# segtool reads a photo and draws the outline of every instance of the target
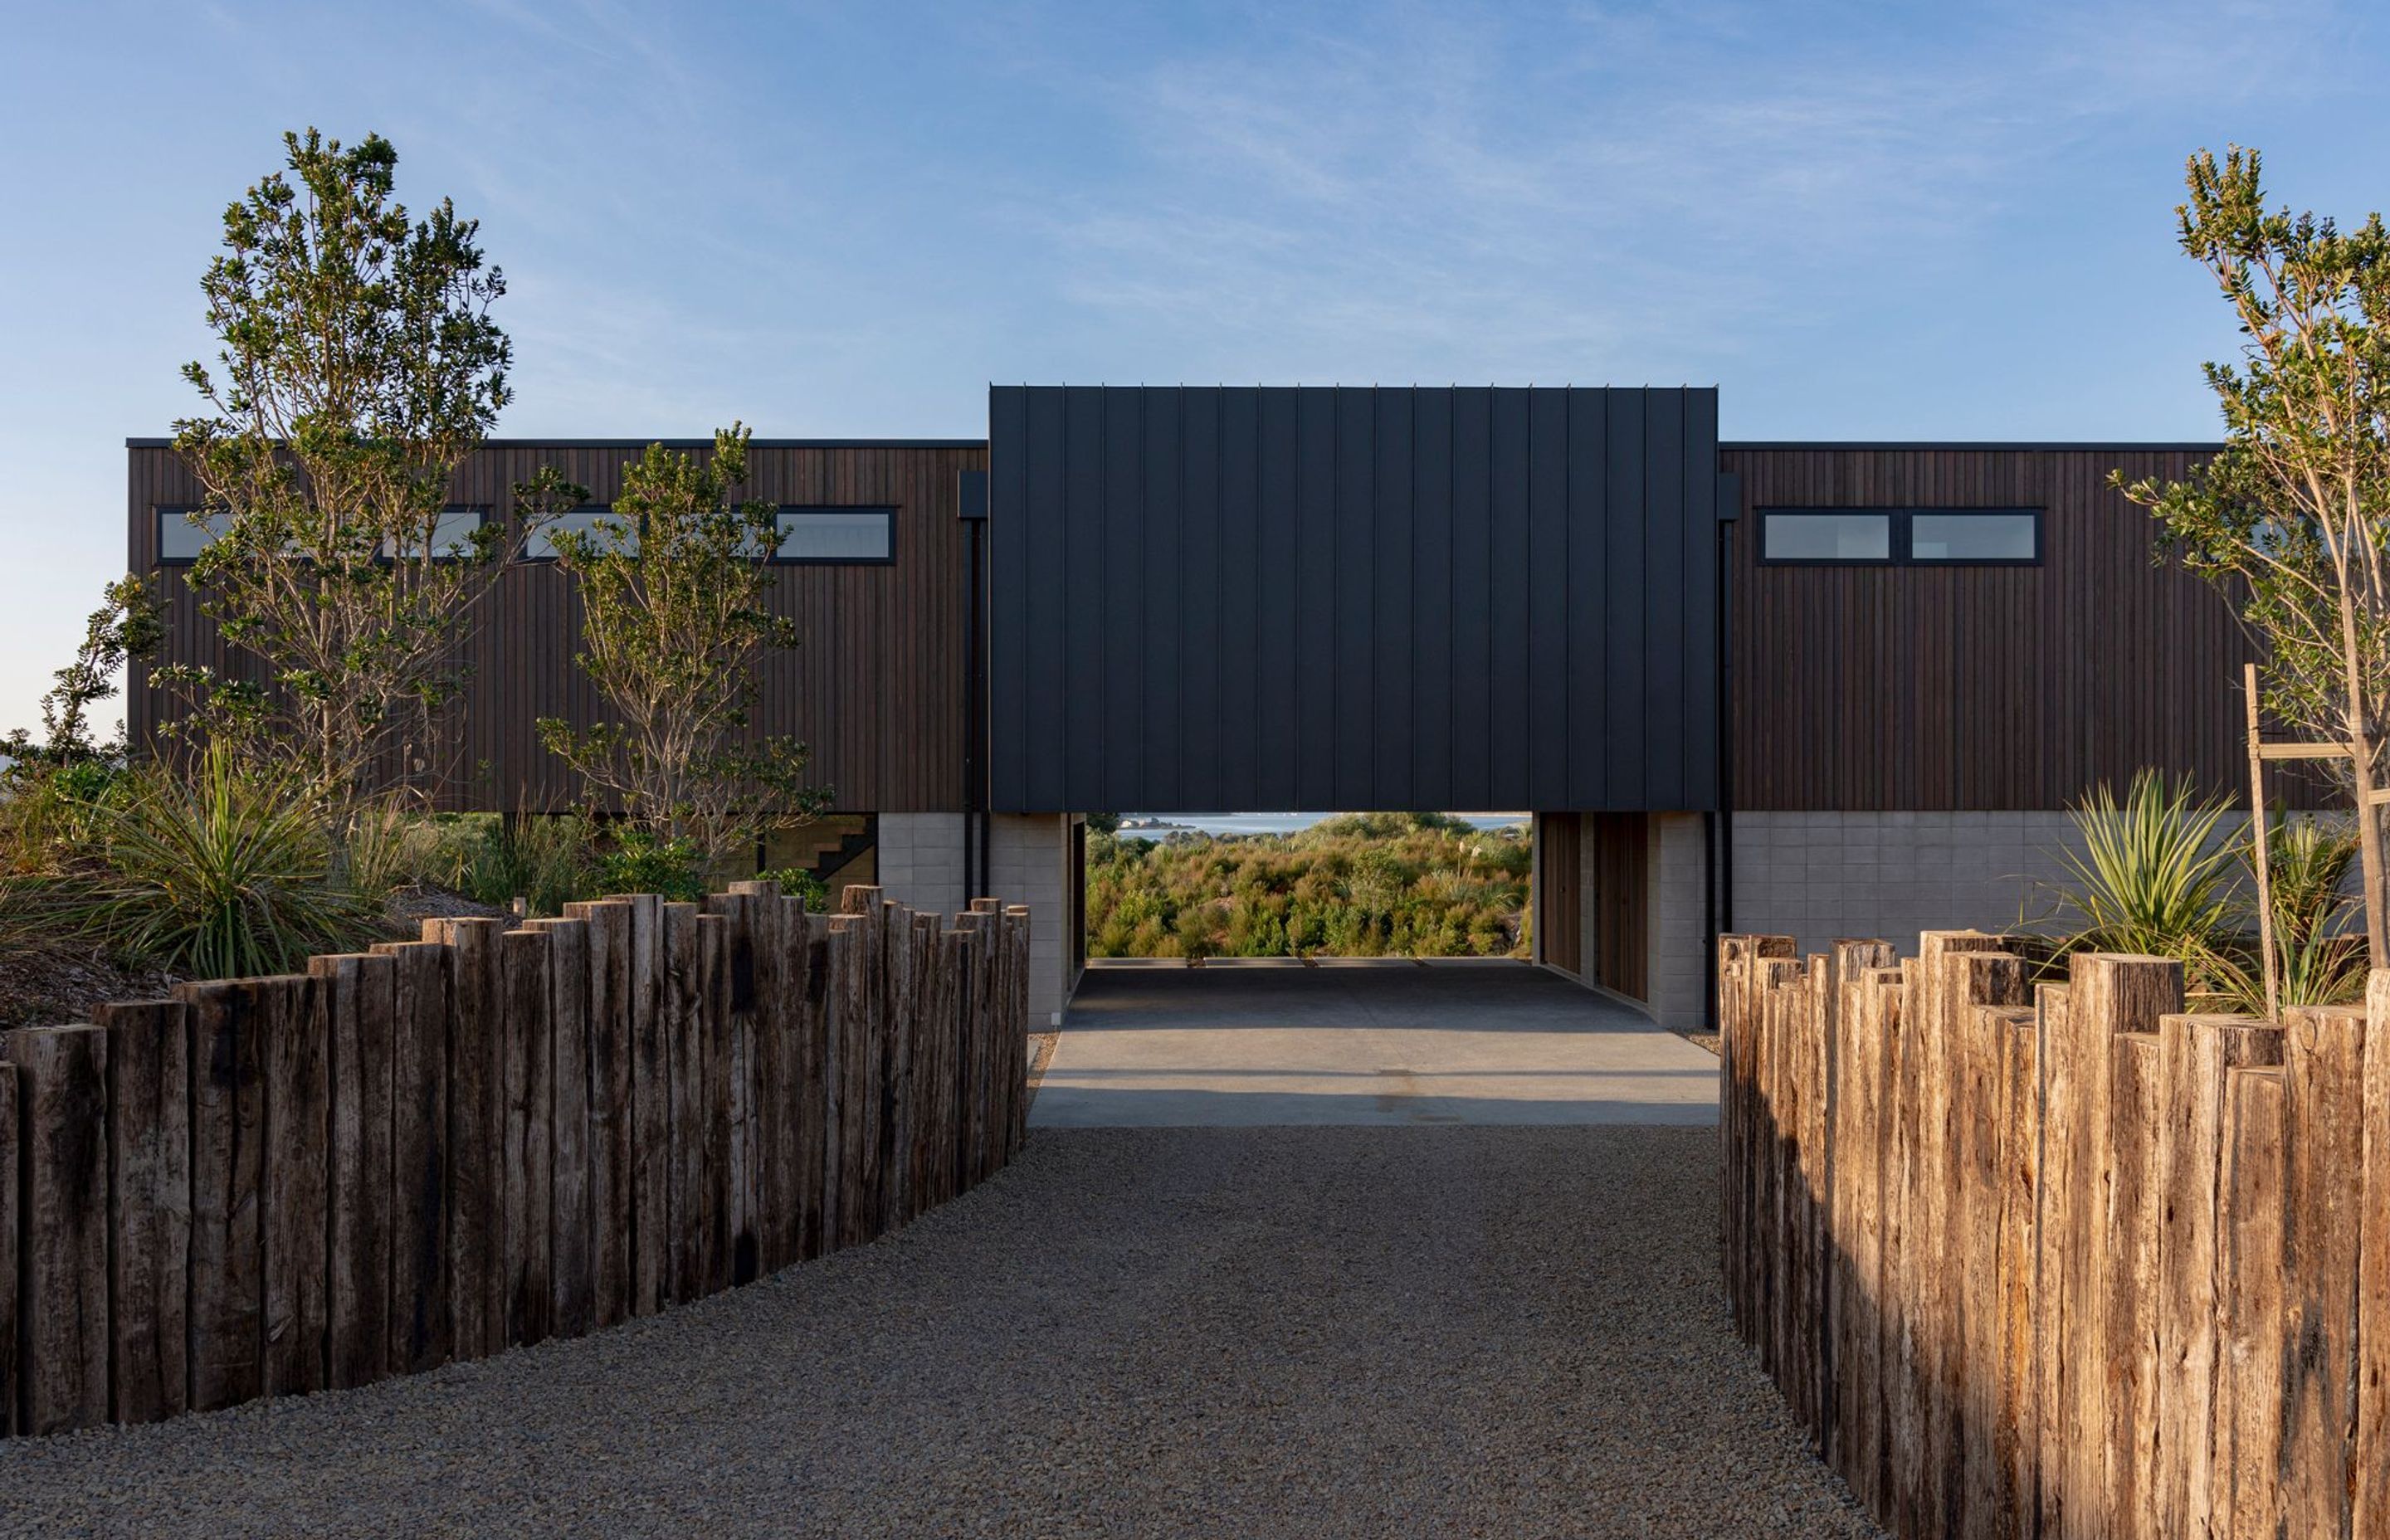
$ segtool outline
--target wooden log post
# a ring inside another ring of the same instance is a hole
[[[548,1002],[551,1168],[549,1249],[552,1335],[568,1338],[585,1335],[594,1327],[596,1270],[592,1209],[590,1014],[590,933],[585,919],[560,918],[530,920],[528,928],[546,934],[549,942],[550,979]]]
[[[2005,950],[1948,945],[1944,952],[1944,995],[1939,1007],[1939,1117],[1928,1124],[1941,1201],[1929,1205],[1947,1265],[1934,1269],[1930,1301],[1938,1373],[1929,1388],[1932,1445],[1938,1452],[1944,1511],[1942,1534],[1985,1540],[1993,1519],[2011,1506],[1994,1462],[1991,1346],[1998,1318],[1996,1265],[1999,1198],[1993,1096],[2001,1019],[1981,1007],[2022,1006],[2029,996],[2024,959]]]
[[[790,921],[803,914],[781,897],[777,882],[761,880],[732,883],[730,892],[748,899],[754,998],[750,1023],[752,1068],[752,1224],[758,1274],[775,1272],[797,1260],[792,1088],[796,1035],[792,1026],[791,979],[802,979],[802,956],[791,961]]]
[[[701,1291],[709,1295],[729,1286],[735,1261],[732,1250],[737,1176],[732,1167],[733,1093],[734,1078],[732,939],[729,921],[721,914],[702,913],[698,918],[698,950],[700,981],[697,1026],[700,1076],[698,1099],[704,1180],[698,1196],[699,1254],[701,1260]]]
[[[663,978],[661,1006],[671,1079],[670,1265],[672,1301],[682,1304],[708,1294],[706,1236],[707,1148],[705,1041],[701,1021],[706,974],[699,911],[693,904],[672,903],[662,906]]]
[[[2308,1007],[2285,1008],[2282,1159],[2283,1334],[2280,1534],[2350,1540],[2359,1397],[2358,1384],[2359,1251],[2363,1230],[2364,1091],[2367,1018],[2361,1007]]]
[[[2277,1534],[2283,1352],[2282,1165],[2283,1072],[2278,1068],[2227,1072],[2226,1175],[2219,1204],[2217,1234],[2225,1282],[2218,1301],[2216,1427],[2210,1474],[2214,1540],[2272,1540]]]
[[[109,1166],[107,1033],[95,1025],[19,1028],[6,1038],[19,1089],[20,1171],[19,1431],[39,1436],[102,1424],[109,1418]]]
[[[344,954],[310,959],[310,972],[328,1005],[331,1127],[328,1198],[329,1239],[328,1369],[330,1388],[344,1389],[372,1383],[390,1373],[392,1106],[396,969],[392,958],[366,954]]]
[[[110,1228],[109,1252],[114,1417],[118,1422],[141,1423],[178,1415],[188,1405],[187,1317],[191,1208],[190,1066],[184,1005],[175,999],[104,1005],[95,1018],[107,1035],[109,1176]]]
[[[2229,1192],[2229,1076],[2237,1068],[2280,1065],[2282,1055],[2281,1029],[2259,1020],[2232,1016],[2169,1015],[2159,1020],[2159,1115],[2157,1160],[2160,1206],[2155,1309],[2158,1350],[2154,1402],[2158,1414],[2155,1510],[2156,1534],[2207,1539],[2218,1534],[2214,1465],[2221,1450],[2229,1459],[2231,1409],[2217,1398],[2221,1374],[2219,1306],[2229,1294],[2229,1249],[2220,1229]]]
[[[721,1045],[726,1097],[726,1136],[723,1187],[726,1223],[725,1286],[742,1284],[759,1276],[760,1255],[757,1217],[757,1154],[755,1046],[759,996],[757,950],[754,930],[759,900],[735,891],[705,899],[705,912],[721,919],[724,949],[722,985],[724,995]]]
[[[1749,1099],[1754,1095],[1756,965],[1761,958],[1790,958],[1795,951],[1793,937],[1733,935],[1719,939],[1720,1099],[1721,1181],[1720,1244],[1728,1296],[1737,1325],[1747,1341],[1754,1339],[1754,1302],[1749,1288],[1755,1273],[1750,1254],[1756,1205],[1755,1153],[1748,1141],[1753,1115]]]
[[[2109,1132],[2114,1038],[2127,1033],[2154,1033],[2161,1017],[2182,1009],[2181,965],[2165,959],[2086,953],[2070,959],[2070,984],[2044,995],[2037,1061],[2043,1113],[2038,1348],[2039,1459],[2042,1533],[2046,1540],[2104,1540],[2106,1416],[2106,1285],[2110,1265],[2110,1199],[2114,1158]]]
[[[262,1242],[263,1378],[265,1393],[277,1396],[309,1393],[326,1388],[328,1372],[329,1269],[330,1030],[331,991],[305,974],[254,981],[254,1007],[264,1089]],[[194,1407],[204,1405],[202,1372],[212,1360],[238,1366],[241,1351],[229,1338],[242,1329],[236,1308],[226,1318],[226,1349],[221,1355],[194,1343]],[[212,1394],[246,1398],[236,1374],[226,1376]],[[237,1266],[225,1266],[227,1302],[244,1293]],[[195,1051],[212,1035],[196,1025],[201,1007],[192,999]],[[194,1292],[198,1293],[200,1226],[195,1213]]]
[[[1010,905],[1005,910],[1012,934],[1013,960],[1007,1030],[1011,1058],[1006,1075],[1011,1107],[1007,1158],[1016,1155],[1025,1142],[1029,1095],[1029,1002],[1034,955],[1033,915],[1028,905]]]
[[[1751,1226],[1745,1252],[1751,1275],[1745,1286],[1752,1306],[1751,1336],[1763,1369],[1780,1383],[1780,1327],[1789,1309],[1781,1296],[1785,1262],[1781,1249],[1783,1107],[1780,1084],[1788,1028],[1783,991],[1803,972],[1797,958],[1767,959],[1761,965],[1753,989],[1753,1072],[1744,1111],[1750,1122],[1745,1137],[1754,1174]]]
[[[853,1105],[857,1079],[858,984],[854,975],[861,965],[860,943],[854,932],[859,921],[849,916],[826,917],[817,933],[825,949],[823,963],[824,1111],[823,1250],[833,1251],[851,1243],[855,1223],[853,1196],[859,1168],[860,1117]]]
[[[1826,1066],[1835,994],[1833,962],[1822,953],[1809,956],[1795,991],[1788,999],[1785,1089],[1790,1102],[1783,1177],[1787,1198],[1782,1242],[1788,1265],[1790,1313],[1782,1321],[1781,1360],[1788,1366],[1792,1404],[1814,1447],[1824,1453],[1825,1431],[1823,1382],[1830,1338],[1822,1272],[1821,1217],[1829,1199],[1823,1149],[1827,1091]]]
[[[191,1410],[213,1410],[255,1399],[274,1389],[270,1374],[272,1310],[266,1224],[273,1216],[269,1182],[274,1090],[270,1067],[274,1038],[291,1030],[278,1018],[283,995],[296,987],[288,979],[185,983],[177,986],[187,1077],[186,1195],[188,1221],[186,1275],[173,1285],[184,1297],[174,1330],[184,1338],[185,1405]],[[320,1338],[324,1246],[321,1199],[325,1142],[321,1089],[311,1099],[297,1090],[298,1116],[316,1114],[305,1151],[316,1200],[311,1212],[315,1313],[311,1318]]]
[[[553,1318],[551,1112],[551,935],[541,929],[506,930],[499,939],[504,1006],[502,1039],[504,1131],[501,1176],[504,1205],[502,1271],[506,1293],[506,1345],[530,1345],[548,1338]]]
[[[1847,1289],[1837,1308],[1844,1339],[1837,1357],[1837,1397],[1844,1424],[1842,1473],[1869,1512],[1882,1515],[1887,1493],[1886,1277],[1897,1251],[1891,1174],[1896,1161],[1892,1101],[1902,1039],[1903,974],[1896,966],[1863,969],[1857,982],[1859,1028],[1847,1041],[1838,1077],[1836,1160],[1840,1185],[1851,1202],[1844,1217],[1849,1260]]]
[[[2361,1535],[2390,1533],[2390,969],[2372,972],[2366,999],[2367,1023],[2363,1054],[2361,1210],[2364,1215],[2359,1269],[2358,1396],[2355,1464],[2357,1485],[2352,1499],[2352,1533]]]
[[[19,1193],[19,1120],[17,1070],[12,1062],[0,1059],[0,1437],[13,1436],[19,1430],[19,1409],[21,1399],[19,1317],[20,1268]]]
[[[660,894],[645,893],[626,896],[629,912],[627,997],[631,1110],[629,1119],[633,1224],[631,1242],[632,1314],[643,1316],[660,1312],[672,1298],[672,1071],[663,987],[667,966],[663,903]]]
[[[424,921],[424,938],[446,948],[448,975],[448,1287],[453,1355],[467,1361],[491,1356],[506,1345],[506,1297],[501,1263],[504,1216],[502,1157],[505,1143],[503,1037],[505,1009],[500,957],[504,922],[494,918],[436,918]]]
[[[880,1190],[877,1196],[878,1227],[882,1234],[900,1226],[911,1216],[907,1198],[911,1180],[914,1084],[912,1074],[916,1013],[912,913],[892,901],[881,905],[879,949],[881,954],[884,995]]]
[[[1993,1261],[1995,1320],[1985,1338],[1991,1369],[1992,1405],[1990,1487],[1995,1518],[1988,1533],[2001,1536],[2032,1534],[2035,1524],[2039,1443],[2038,1370],[2034,1357],[2038,1310],[2039,1256],[2038,1216],[2040,1128],[2037,1060],[2039,1024],[2037,1009],[2011,1007],[1989,1012],[1999,1031],[1995,1045],[1995,1104],[1988,1110],[1997,1141],[1991,1165],[1998,1225]]]
[[[931,996],[925,1005],[931,1104],[923,1138],[925,1201],[932,1205],[951,1200],[956,1191],[959,1079],[957,1033],[964,943],[960,932],[947,929],[944,917],[932,917],[933,948]]]
[[[851,885],[842,891],[842,916],[853,918],[858,955],[854,979],[856,1030],[849,1038],[855,1078],[850,1081],[847,1114],[854,1125],[848,1144],[858,1164],[848,1193],[854,1202],[843,1229],[848,1245],[867,1241],[878,1233],[882,1174],[887,1005],[881,890],[875,886]]]
[[[1921,935],[1919,1010],[1912,1081],[1903,1088],[1915,1096],[1913,1135],[1904,1182],[1913,1258],[1903,1340],[1915,1398],[1897,1425],[1906,1440],[1901,1463],[1912,1478],[1903,1514],[1907,1532],[1930,1537],[1962,1534],[1970,1432],[1982,1419],[1970,1420],[1964,1324],[1968,1290],[1981,1280],[1960,1278],[1952,1262],[1964,1248],[1968,1228],[1962,1121],[1972,1122],[1966,1096],[1968,1022],[1973,1007],[2024,1003],[2025,969],[2004,937],[1971,931],[1928,931]]]
[[[449,956],[444,943],[420,941],[376,945],[373,952],[392,958],[395,969],[392,1049],[391,1230],[388,1372],[420,1373],[447,1361],[454,1351],[449,1264],[448,1086]]]
[[[797,1093],[803,1112],[798,1130],[798,1186],[802,1206],[799,1236],[800,1254],[807,1260],[825,1254],[835,1243],[833,1187],[839,1137],[833,1109],[837,1072],[835,1034],[838,1021],[827,918],[807,914],[800,933],[805,956],[803,1017],[799,1026]]]
[[[632,1059],[632,906],[626,899],[568,903],[566,918],[581,919],[587,927],[588,1026],[586,1035],[587,1137],[593,1328],[601,1329],[627,1320],[633,1313],[634,1184]]]
[[[912,934],[907,947],[913,969],[912,996],[915,1018],[910,1036],[912,1100],[906,1214],[908,1219],[938,1202],[935,1170],[942,1102],[942,1019],[939,1013],[942,959],[941,921],[936,915],[915,913],[910,916]]]
[[[1832,975],[1831,1033],[1825,1048],[1824,1165],[1828,1187],[1822,1213],[1819,1251],[1825,1265],[1824,1444],[1830,1463],[1849,1481],[1867,1390],[1862,1335],[1871,1341],[1872,1279],[1862,1279],[1860,1212],[1867,1200],[1860,1189],[1877,1180],[1870,1133],[1881,1097],[1882,1044],[1867,979],[1896,957],[1889,943],[1871,940],[1844,940],[1835,944]]]
[[[2161,1452],[2157,1403],[2158,1315],[2158,1239],[2163,1204],[2158,1165],[2161,1094],[2158,1036],[2152,1033],[2118,1033],[2111,1043],[2109,1112],[2112,1182],[2107,1213],[2108,1251],[2105,1295],[2105,1533],[2114,1540],[2171,1540],[2156,1528],[2156,1482]]]

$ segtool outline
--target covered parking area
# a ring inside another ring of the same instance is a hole
[[[1032,1125],[1046,1127],[1706,1124],[1715,1121],[1716,1059],[1621,1002],[1536,966],[1507,960],[1351,960],[1092,964],[1069,1010],[1032,1109]]]

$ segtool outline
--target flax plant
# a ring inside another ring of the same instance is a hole
[[[2194,994],[2210,992],[2239,902],[2239,860],[2231,844],[2216,837],[2229,804],[2221,799],[2201,800],[2190,780],[2170,786],[2153,771],[2135,776],[2121,802],[2103,782],[2071,812],[2084,850],[2061,852],[2058,858],[2067,879],[2058,890],[2062,914],[2072,923],[2060,952],[2098,951],[2168,956],[2182,959]]]

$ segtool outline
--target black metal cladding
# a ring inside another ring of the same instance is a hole
[[[1707,389],[995,387],[990,402],[993,553],[991,794],[996,811],[1408,810],[1693,811],[1716,807],[1716,391]]]

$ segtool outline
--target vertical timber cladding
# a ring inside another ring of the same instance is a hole
[[[992,611],[991,783],[997,811],[1413,810],[1690,811],[1717,806],[1715,569],[1716,392],[1709,389],[995,387],[991,391]]]
[[[893,561],[774,565],[770,607],[799,621],[800,646],[763,663],[756,709],[757,731],[800,738],[813,749],[808,780],[832,789],[841,810],[953,813],[964,808],[968,635],[965,527],[957,518],[958,474],[985,468],[985,447],[975,441],[755,440],[742,498],[795,506],[893,507]],[[440,804],[452,809],[553,811],[579,805],[586,789],[538,743],[533,723],[548,714],[585,724],[600,718],[604,705],[574,662],[580,620],[569,578],[551,562],[520,561],[501,573],[473,619],[466,696],[448,712]],[[594,504],[610,504],[647,440],[490,440],[455,472],[451,501],[512,518],[512,488],[549,465],[589,490]],[[128,562],[144,574],[159,567],[156,508],[198,504],[202,488],[164,440],[128,440]],[[226,646],[185,585],[182,568],[163,568],[171,620],[162,661],[205,663],[233,676],[264,681],[255,659]],[[130,732],[147,739],[179,708],[148,686],[148,665],[135,662],[126,697]],[[663,440],[668,446],[709,457],[712,441]]]

